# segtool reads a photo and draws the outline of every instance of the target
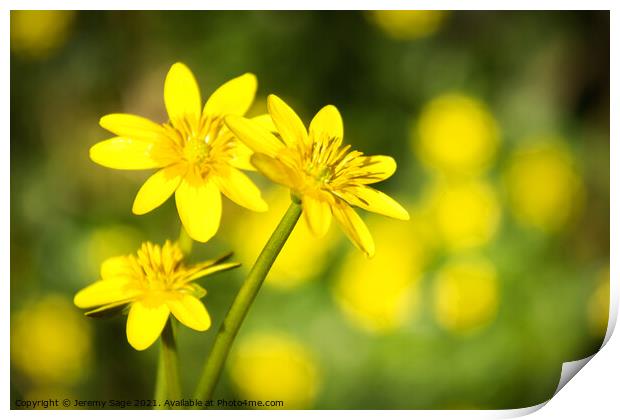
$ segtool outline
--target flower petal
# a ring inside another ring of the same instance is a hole
[[[317,139],[321,137],[321,135],[325,135],[329,138],[343,138],[343,125],[342,118],[337,108],[332,105],[327,105],[320,110],[311,121],[309,129],[312,138]]]
[[[238,263],[234,263],[226,263],[218,264],[207,266],[203,268],[198,267],[196,271],[190,275],[191,276],[183,281],[188,283],[192,281],[196,280],[202,277],[220,272],[225,271],[239,267],[242,264]]]
[[[367,227],[363,221],[352,208],[345,203],[338,203],[332,207],[332,209],[334,215],[346,234],[353,243],[369,257],[373,257],[375,250],[374,241]]]
[[[228,163],[236,168],[248,171],[254,171],[256,170],[250,161],[253,151],[245,144],[237,138],[230,146],[229,152],[232,156]],[[250,118],[249,120],[261,126],[271,132],[276,134],[277,130],[269,114],[263,114],[258,116]],[[222,130],[222,135],[227,132],[234,136],[234,135],[225,124]]]
[[[179,215],[185,229],[192,239],[201,242],[205,242],[214,236],[219,227],[221,215],[221,195],[215,183],[211,180],[204,180],[198,175],[194,173],[189,173],[183,180],[177,189],[175,195],[176,203]]]
[[[130,114],[122,114],[109,114],[101,118],[99,124],[104,128],[119,136],[149,142],[159,142],[167,140],[166,132],[162,126],[142,117]]]
[[[371,175],[371,180],[363,183],[370,184],[382,181],[393,175],[397,167],[395,160],[391,156],[376,155],[371,156],[361,157],[359,158],[364,160],[364,169],[368,171]]]
[[[330,226],[332,214],[331,209],[328,203],[324,201],[308,195],[303,195],[302,202],[304,215],[310,229],[315,236],[322,237],[326,234]]]
[[[292,188],[296,185],[295,181],[297,177],[294,171],[280,161],[267,155],[260,153],[254,153],[251,159],[251,162],[256,169],[273,182],[279,184]]]
[[[133,203],[132,211],[134,214],[141,215],[147,213],[163,204],[174,192],[178,187],[183,177],[187,171],[187,166],[182,163],[163,168],[147,179],[138,192]]]
[[[203,113],[207,115],[226,115],[231,114],[241,116],[245,114],[250,107],[254,99],[257,87],[256,75],[250,73],[246,73],[223,84],[210,96],[205,105]]]
[[[205,331],[209,329],[211,325],[211,319],[204,305],[200,300],[193,296],[188,294],[183,294],[177,299],[171,299],[166,302],[172,313],[176,319],[189,328],[199,331]]]
[[[223,169],[218,171],[214,179],[220,191],[226,195],[231,200],[239,205],[254,211],[261,212],[266,211],[268,207],[267,203],[262,199],[260,190],[247,176],[240,171],[232,167],[228,166]]]
[[[275,95],[268,95],[267,103],[268,109],[273,121],[285,143],[289,146],[295,145],[299,142],[306,143],[308,137],[306,129],[303,123],[296,113],[281,99]]]
[[[201,107],[202,105],[200,91],[194,75],[188,67],[182,63],[174,63],[170,69],[166,77],[164,87],[164,101],[171,123],[177,127],[183,125],[183,120],[187,120],[191,125],[197,125],[201,115]]]
[[[373,188],[364,186],[353,189],[350,196],[348,195],[344,198],[351,204],[372,212],[380,214],[400,220],[409,220],[409,213],[399,203],[387,195]]]
[[[229,129],[244,143],[255,152],[266,154],[270,156],[274,156],[285,146],[270,132],[260,124],[239,116],[230,115],[225,118],[225,122]]]
[[[164,162],[156,158],[154,152],[156,147],[154,143],[122,137],[115,137],[96,144],[90,148],[90,156],[91,160],[103,166],[115,169],[136,170],[159,168],[166,165]]]
[[[116,279],[100,280],[79,291],[74,298],[74,304],[80,308],[91,308],[129,299],[135,297],[139,292],[137,289],[130,287],[131,282],[126,279],[114,278]]]
[[[138,350],[144,350],[154,343],[160,335],[170,314],[170,310],[167,305],[162,303],[158,305],[147,304],[141,301],[137,301],[132,304],[129,312],[126,329],[127,339],[131,346]]]

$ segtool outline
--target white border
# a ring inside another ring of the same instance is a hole
[[[337,2],[321,0],[299,2],[230,0],[217,4],[198,1],[141,0],[131,2],[115,0],[82,2],[74,0],[56,1],[20,1],[10,0],[2,3],[2,41],[5,57],[10,58],[9,9],[118,9],[137,10],[144,9],[177,10],[200,9],[207,5],[213,9],[320,9],[324,10],[361,9],[443,9],[466,10],[507,9],[558,10],[611,10],[611,45],[615,47],[619,44],[617,26],[620,22],[612,1],[550,1],[532,0],[493,2],[489,1],[392,1],[344,0]],[[620,369],[620,343],[618,338],[611,336],[617,320],[620,274],[615,264],[610,265],[611,291],[610,324],[602,351],[594,356],[585,367],[579,363],[567,364],[563,370],[563,377],[571,369],[584,367],[578,379],[558,387],[559,393],[546,404],[533,407],[515,410],[485,411],[388,411],[390,416],[396,418],[440,419],[445,418],[503,418],[520,416],[535,412],[532,418],[543,419],[568,418],[590,416],[597,418],[609,418],[609,413],[618,412],[618,401],[617,388]],[[4,342],[0,369],[5,379],[2,383],[5,410],[10,408],[9,322],[10,306],[9,299],[10,257],[10,212],[9,201],[4,199],[1,206],[2,218],[0,225],[2,240],[0,247],[4,288],[3,301],[4,320],[1,325]],[[10,185],[10,98],[8,94],[10,87],[10,63],[8,59],[1,68],[5,95],[0,103],[0,113],[5,129],[0,165],[2,197],[9,197]],[[375,419],[377,415],[385,415],[374,411],[317,411],[293,412],[228,411],[209,411],[208,416],[215,417],[289,418],[293,413],[296,418],[314,417],[328,415]],[[620,162],[618,148],[615,142],[611,142],[611,186],[618,185],[620,172],[616,165]],[[611,261],[618,261],[618,247],[616,238],[620,237],[620,227],[613,217],[611,223]],[[165,412],[150,412],[125,411],[113,413],[122,417],[162,416],[170,414]],[[11,416],[22,417],[58,415],[54,412],[10,411]],[[618,85],[611,80],[611,109],[617,111]],[[620,214],[620,208],[617,194],[611,189],[611,214]],[[611,74],[618,74],[618,51],[611,48]],[[109,418],[111,413],[103,411],[89,411],[88,416],[94,418]],[[206,412],[175,412],[174,415],[183,415],[204,418]],[[611,138],[617,138],[618,128],[616,121],[611,118]],[[65,411],[62,415],[75,418],[85,413]]]

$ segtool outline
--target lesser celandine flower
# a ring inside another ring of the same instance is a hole
[[[219,226],[221,214],[221,192],[237,204],[255,211],[265,211],[267,207],[257,187],[240,169],[252,169],[248,159],[251,152],[234,138],[231,132],[224,126],[223,117],[227,115],[244,115],[253,101],[257,86],[256,77],[248,73],[231,80],[220,87],[210,96],[203,108],[199,88],[192,72],[183,63],[176,63],[171,68],[166,78],[164,88],[164,99],[170,122],[157,124],[147,119],[129,114],[112,114],[104,116],[100,121],[100,125],[118,136],[91,147],[90,156],[93,161],[109,168],[133,170],[162,168],[147,180],[138,192],[132,209],[135,214],[144,214],[160,206],[174,193],[179,216],[187,232],[194,240],[205,242],[215,235]],[[261,117],[257,117],[257,124],[261,124]]]
[[[305,219],[315,236],[322,236],[327,232],[333,215],[354,244],[369,256],[374,254],[374,242],[365,224],[351,206],[355,206],[377,213],[404,220],[409,218],[407,211],[394,200],[368,185],[387,179],[396,171],[396,164],[393,158],[386,156],[366,156],[343,145],[343,123],[339,112],[336,107],[329,105],[321,109],[312,120],[308,131],[296,113],[283,100],[272,94],[268,98],[269,113],[280,135],[280,139],[258,124],[242,117],[230,116],[226,118],[226,125],[255,152],[251,161],[256,168],[273,181],[289,187],[295,196],[301,199]]]
[[[126,331],[129,343],[137,350],[143,350],[149,347],[160,335],[171,313],[184,325],[198,331],[205,331],[212,325],[209,315],[200,299],[206,295],[206,291],[194,281],[210,274],[237,267],[238,263],[222,263],[222,259],[209,261],[190,266],[183,264],[184,255],[178,244],[167,241],[163,246],[155,245],[149,242],[143,243],[136,255],[113,257],[103,263],[101,269],[101,279],[77,293],[74,299],[75,306],[90,310],[85,314],[95,316],[101,313],[129,306],[129,311]]]

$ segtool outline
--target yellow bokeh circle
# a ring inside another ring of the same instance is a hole
[[[494,236],[498,229],[501,217],[501,206],[495,190],[490,183],[480,180],[469,180],[461,182],[437,182],[430,190],[428,197],[429,210],[439,237],[446,247],[453,250],[471,248],[487,244]]]
[[[448,12],[435,10],[375,10],[368,13],[369,19],[387,35],[392,38],[400,40],[409,40],[431,36],[437,32],[444,22]]]
[[[356,250],[349,252],[342,266],[333,288],[333,293],[337,304],[347,318],[354,325],[371,333],[386,333],[401,327],[409,320],[416,310],[418,301],[418,282],[430,252],[430,245],[425,241],[423,236],[417,234],[413,227],[390,221],[383,221],[372,224],[370,228],[374,236],[378,252],[370,260]]]
[[[228,366],[231,378],[234,385],[241,397],[252,400],[275,401],[279,400],[284,402],[283,407],[264,407],[283,409],[301,409],[310,408],[314,402],[319,385],[319,371],[314,357],[311,352],[295,339],[281,333],[270,333],[257,334],[240,340],[230,358]]]
[[[59,296],[51,295],[25,307],[12,317],[11,338],[11,360],[15,367],[28,376],[33,383],[39,384],[70,385],[75,383],[83,377],[91,358],[92,345],[91,340],[91,333],[87,319],[80,314],[66,298]]]
[[[447,330],[456,333],[468,333],[486,326],[495,318],[499,303],[499,287],[496,269],[490,261],[481,257],[461,257],[460,259],[450,262],[438,271],[434,283],[434,311],[438,324]]]
[[[567,145],[561,139],[544,137],[529,140],[514,152],[507,166],[505,173],[505,182],[511,209],[517,220],[525,225],[534,227],[547,232],[556,231],[564,227],[576,213],[580,206],[583,195],[583,187],[581,177],[576,169],[574,159]]]
[[[482,173],[490,166],[494,159],[499,145],[499,128],[493,116],[482,102],[472,97],[455,93],[440,96],[432,100],[424,106],[419,118],[413,128],[412,138],[414,149],[422,163],[429,169],[452,175],[474,175]]]

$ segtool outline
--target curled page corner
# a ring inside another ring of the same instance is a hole
[[[535,412],[539,410],[547,404],[597,353],[601,351],[608,342],[612,335],[616,325],[618,310],[618,298],[619,291],[617,288],[618,284],[614,281],[610,281],[610,302],[608,322],[606,333],[600,348],[594,354],[579,360],[564,362],[562,366],[560,378],[557,386],[551,398],[539,404],[528,407],[515,409],[503,410],[500,413],[499,418],[512,418],[524,416]]]

